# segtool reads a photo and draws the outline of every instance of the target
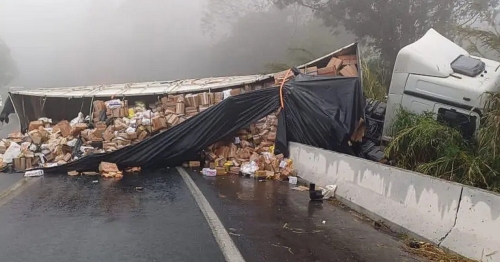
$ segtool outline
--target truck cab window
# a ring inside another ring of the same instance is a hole
[[[474,116],[458,112],[453,109],[439,108],[437,116],[437,120],[459,130],[464,138],[469,139],[473,137],[476,129],[477,118]]]

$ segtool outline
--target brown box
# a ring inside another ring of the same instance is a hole
[[[92,134],[94,137],[102,139],[103,137],[103,133],[107,130],[104,128],[96,128],[92,133]]]
[[[235,96],[241,94],[241,88],[235,88],[230,90],[230,94],[231,96]]]
[[[24,171],[26,168],[25,163],[25,158],[17,157],[18,158],[13,158],[13,165],[15,170],[20,171]]]
[[[207,94],[209,95],[209,105],[211,105],[215,104],[215,93],[211,93]]]
[[[221,92],[218,92],[214,93],[214,104],[216,104],[222,101],[223,99],[223,93]]]
[[[353,65],[347,65],[342,68],[339,73],[340,73],[340,75],[348,77],[354,77],[358,75],[358,73],[356,67]]]
[[[189,167],[200,167],[201,165],[200,161],[190,161],[189,163]]]
[[[228,173],[226,168],[222,167],[218,167],[214,168],[216,169],[216,175],[219,176],[227,175]]]
[[[329,62],[326,67],[332,67],[334,68],[338,71],[342,65],[343,61],[341,59],[334,57],[333,56]]]
[[[111,109],[111,116],[115,118],[119,118],[122,117],[122,108],[113,108],[115,109]]]
[[[300,71],[305,74],[312,75],[317,75],[318,68],[315,66],[313,67],[306,67],[305,69],[301,69]]]
[[[203,94],[199,94],[199,97],[200,105],[209,105],[211,104],[210,97],[209,93],[201,93]]]
[[[42,137],[40,133],[39,133],[38,130],[34,131],[33,131],[29,133],[30,136],[33,143],[37,145],[40,145],[42,142]]]
[[[33,164],[35,160],[35,158],[33,157],[28,157],[26,158],[25,169],[28,170],[33,168]]]
[[[113,132],[108,129],[102,134],[102,138],[105,140],[103,141],[111,141],[115,136]]]
[[[327,76],[336,76],[337,74],[337,69],[333,66],[329,66],[331,67],[326,67],[318,69],[318,75]]]
[[[100,100],[97,100],[93,102],[94,111],[97,112],[99,112],[106,109],[106,106],[104,101]]]
[[[263,170],[259,170],[255,172],[255,177],[258,178],[266,178],[267,176],[267,171]]]
[[[240,167],[231,167],[229,171],[230,174],[232,174],[236,175],[240,173]]]
[[[185,103],[183,102],[177,102],[176,107],[176,114],[180,115],[184,115],[185,113]]]
[[[165,117],[157,116],[152,118],[152,124],[153,130],[157,131],[163,129],[167,128],[168,127],[167,123],[167,119],[166,121]]]
[[[71,128],[70,123],[66,120],[62,120],[64,121],[60,121],[54,128],[58,130],[56,131],[60,131],[61,135],[64,137],[66,137],[70,135],[71,133]]]
[[[39,128],[39,127],[43,127],[44,125],[45,124],[41,121],[32,121],[31,123],[30,121],[29,127],[29,131],[35,130]]]
[[[356,65],[357,63],[357,56],[355,55],[341,55],[343,56],[338,56],[339,59],[342,60],[342,64],[345,65]]]
[[[137,139],[140,141],[144,140],[147,136],[148,134],[149,133],[145,131],[141,131],[139,134]]]
[[[116,164],[107,162],[101,162],[99,166],[99,172],[119,172],[119,170]]]
[[[172,114],[167,117],[167,122],[170,126],[174,126],[178,124],[179,124],[180,120],[178,116],[174,114]]]
[[[62,160],[66,161],[64,162],[69,162],[70,161],[72,156],[70,155],[72,154],[68,153],[64,155]]]
[[[127,132],[127,139],[132,140],[134,140],[138,138],[137,132]]]
[[[255,145],[259,145],[261,142],[261,137],[259,135],[255,135],[254,134],[253,139]]]

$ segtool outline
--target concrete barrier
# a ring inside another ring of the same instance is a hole
[[[500,197],[495,194],[417,173],[384,165],[359,158],[296,143],[290,143],[290,156],[301,177],[320,186],[332,184],[338,186],[336,196],[351,208],[362,212],[373,219],[384,221],[387,225],[396,230],[423,238],[463,255],[475,259],[482,259],[486,261],[500,261],[500,252],[495,254],[500,247]]]
[[[457,252],[470,258],[482,261],[500,261],[500,195],[474,188],[464,187],[463,193],[457,218],[456,225],[442,243],[441,246]]]

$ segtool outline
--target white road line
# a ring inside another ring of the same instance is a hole
[[[195,199],[198,205],[205,217],[221,250],[227,262],[244,262],[244,259],[232,240],[229,234],[207,200],[191,178],[188,174],[185,169],[181,167],[177,167],[178,172],[179,172]]]
[[[33,177],[31,178],[23,178],[11,186],[0,193],[0,207],[7,203],[26,189],[39,180],[39,177]]]

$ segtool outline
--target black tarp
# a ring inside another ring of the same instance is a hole
[[[10,114],[14,114],[15,112],[14,106],[12,101],[10,97],[8,97],[4,106],[0,114],[0,122],[8,124],[9,122],[9,118]]]
[[[197,158],[199,153],[208,146],[222,139],[233,135],[239,130],[274,112],[280,108],[280,89],[276,87],[258,90],[230,97],[176,126],[139,143],[107,154],[96,154],[88,156],[64,165],[45,169],[45,173],[55,173],[71,171],[96,171],[101,161],[116,163],[121,168],[139,166],[145,169],[179,165],[183,162]],[[292,141],[350,154],[355,154],[348,145],[348,138],[358,120],[363,117],[364,102],[359,78],[331,77],[311,77],[299,74],[295,79],[287,83],[283,88],[284,108],[280,111],[276,145],[277,149],[286,154],[288,150],[287,142]]]

